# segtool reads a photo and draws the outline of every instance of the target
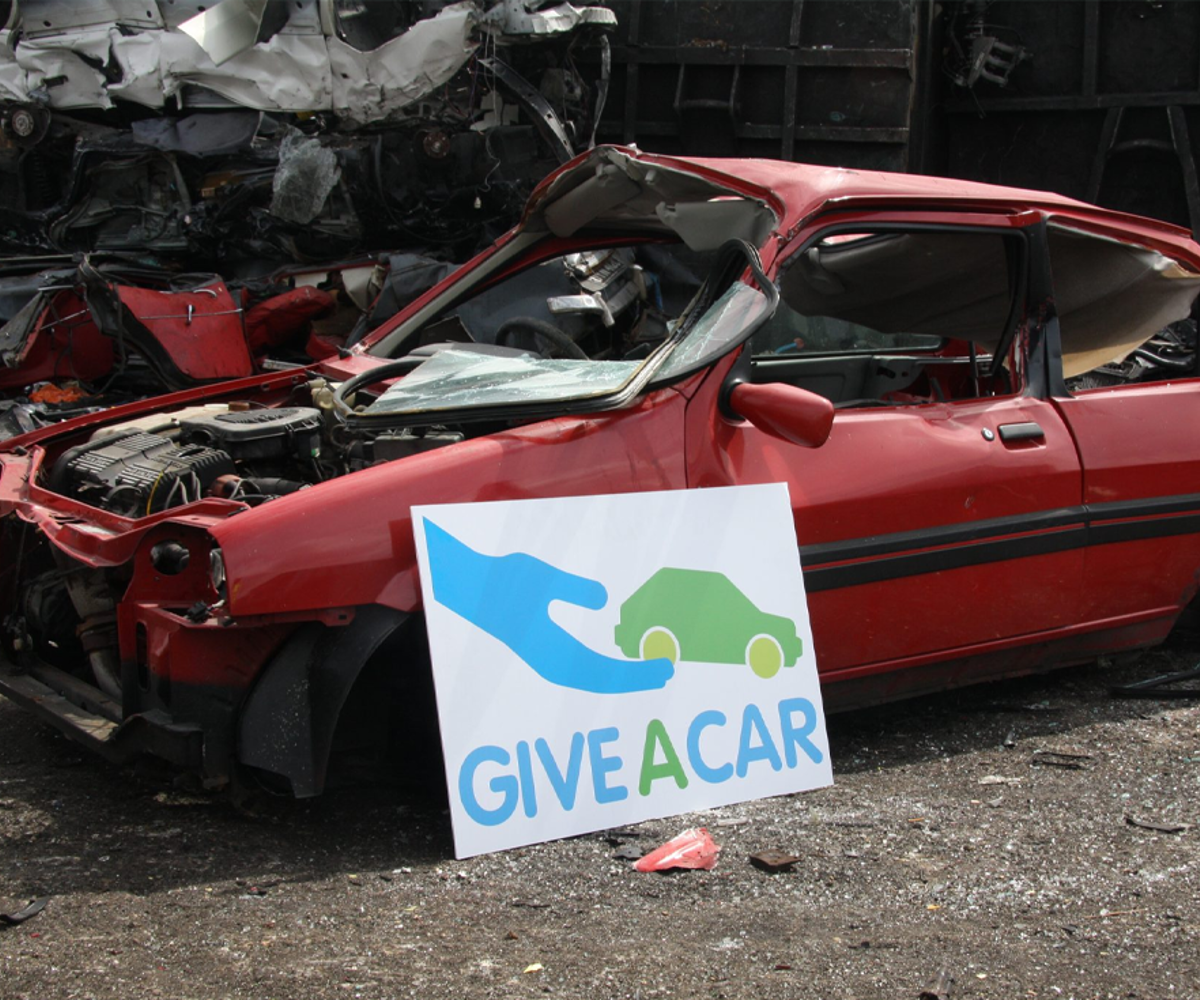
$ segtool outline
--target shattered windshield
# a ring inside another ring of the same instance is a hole
[[[448,348],[424,362],[417,370],[389,389],[368,410],[373,413],[393,413],[443,409],[456,409],[468,406],[501,403],[531,402],[608,393],[618,390],[640,367],[638,362],[602,362],[526,357],[496,357]]]
[[[666,340],[643,359],[602,360],[544,357],[531,353],[496,355],[459,347],[440,350],[388,390],[366,409],[367,414],[401,414],[513,404],[538,403],[606,397],[656,381],[666,381],[702,367],[734,345],[769,314],[772,302],[760,291],[736,280],[712,305],[693,320],[684,332],[672,327]]]

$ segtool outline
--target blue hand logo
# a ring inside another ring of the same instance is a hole
[[[426,518],[424,524],[434,600],[503,643],[544,679],[558,685],[591,693],[614,694],[661,689],[674,675],[674,666],[666,657],[635,661],[621,660],[595,652],[556,624],[548,615],[549,603],[558,600],[593,610],[600,610],[607,604],[607,589],[599,582],[564,571],[524,552],[494,557],[477,552]]]

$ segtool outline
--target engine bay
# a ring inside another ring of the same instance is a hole
[[[465,440],[463,431],[444,428],[401,429],[346,441],[324,409],[304,405],[264,406],[237,401],[194,407],[102,428],[84,442],[65,449],[51,464],[44,483],[52,491],[124,517],[143,517],[207,498],[219,498],[254,506],[368,466]],[[316,379],[303,391],[320,396],[330,391],[324,380]]]
[[[237,405],[217,404],[182,411],[163,423],[148,428],[138,421],[96,432],[88,442],[66,450],[54,463],[47,483],[53,491],[128,517],[143,516],[212,495],[232,500],[259,501],[299,490],[321,477],[316,464],[322,453],[321,412],[312,407],[251,408]]]

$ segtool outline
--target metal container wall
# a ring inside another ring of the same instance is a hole
[[[620,20],[613,51],[613,79],[600,131],[602,140],[634,142],[654,151],[706,155],[762,156],[824,164],[907,171],[921,166],[910,152],[924,143],[913,114],[918,107],[918,65],[930,10],[928,4],[875,0],[848,3],[825,0],[762,0],[701,3],[685,0],[644,3],[619,0],[610,4]]]
[[[988,30],[1029,47],[1034,57],[1018,66],[1005,89],[983,81],[970,90],[946,86],[943,106],[944,174],[1013,185],[1047,188],[1109,207],[1162,218],[1200,232],[1200,195],[1195,164],[1196,138],[1200,133],[1200,4],[1119,0],[1048,3],[1000,1],[987,8]]]

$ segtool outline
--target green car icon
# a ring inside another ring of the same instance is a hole
[[[631,659],[668,658],[673,664],[682,661],[717,663],[745,663],[761,678],[773,677],[783,666],[793,666],[803,650],[793,620],[761,611],[723,573],[665,567],[656,572],[623,603],[614,633],[615,644]]]

